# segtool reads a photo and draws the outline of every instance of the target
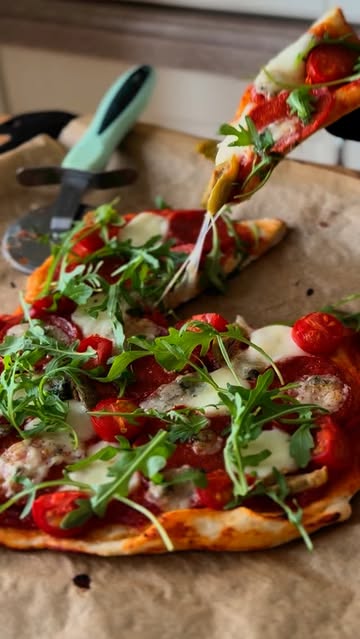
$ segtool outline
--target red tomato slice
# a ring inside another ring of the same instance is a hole
[[[334,100],[330,91],[325,87],[318,89],[312,89],[310,92],[314,100],[314,110],[309,123],[304,123],[295,115],[291,113],[291,109],[287,102],[290,92],[286,91],[282,91],[274,97],[254,108],[249,114],[257,129],[260,133],[271,124],[279,123],[279,125],[287,120],[291,119],[291,124],[288,128],[274,144],[270,150],[274,153],[284,154],[288,152],[302,140],[309,136],[315,131],[319,129],[325,121],[331,109]]]
[[[96,355],[91,358],[83,364],[83,368],[90,370],[101,366],[105,366],[110,357],[111,357],[113,345],[112,341],[108,339],[95,334],[81,340],[77,348],[78,352],[86,352],[89,347],[96,351]]]
[[[34,301],[31,307],[30,312],[30,317],[41,319],[49,313],[55,313],[59,315],[70,315],[76,308],[76,303],[72,300],[65,296],[61,296],[55,303],[53,295],[48,295]]]
[[[116,437],[121,435],[130,440],[136,439],[144,428],[145,422],[144,418],[138,416],[134,421],[120,415],[105,414],[103,415],[90,415],[95,431],[100,438],[106,441],[112,442],[116,441]],[[138,407],[134,402],[127,399],[114,397],[101,400],[93,409],[93,411],[102,411],[110,413],[133,413]]]
[[[340,471],[350,466],[352,457],[349,442],[343,430],[334,420],[331,416],[326,415],[317,419],[317,423],[320,427],[314,433],[315,445],[311,457],[311,465],[317,467],[327,466],[329,472]]]
[[[221,469],[217,469],[207,474],[207,486],[204,488],[196,488],[197,500],[197,505],[201,507],[209,508],[217,510],[223,509],[226,504],[229,503],[233,495],[233,486],[231,480],[225,471]]]
[[[91,231],[87,228],[83,229],[85,230],[80,231],[77,237],[74,237],[75,242],[71,249],[71,254],[75,255],[83,259],[102,248],[105,245],[103,240],[100,236],[98,228]]]
[[[354,66],[359,54],[355,51],[340,44],[325,44],[319,45],[311,50],[306,61],[306,82],[309,84],[316,84],[329,82],[347,77],[353,73]]]
[[[330,354],[336,350],[345,335],[344,326],[336,317],[330,314],[321,312],[315,312],[304,316],[295,322],[292,331],[292,338],[301,349],[313,355],[319,355]]]
[[[88,495],[83,492],[75,490],[68,490],[44,494],[36,498],[32,507],[32,516],[37,527],[43,531],[55,537],[72,537],[78,535],[84,529],[84,525],[68,529],[61,528],[61,523],[66,515],[77,508],[77,500],[82,499],[87,499]]]

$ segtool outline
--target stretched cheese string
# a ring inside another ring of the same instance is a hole
[[[212,226],[214,231],[216,220],[223,214],[225,207],[224,205],[214,216],[210,211],[206,211],[202,225],[195,244],[191,252],[167,285],[158,301],[159,304],[177,283],[184,273],[184,280],[187,276],[188,279],[195,278],[198,272],[206,236]]]

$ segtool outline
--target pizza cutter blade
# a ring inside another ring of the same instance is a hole
[[[60,190],[56,200],[51,206],[33,210],[8,228],[2,242],[2,251],[5,258],[16,268],[27,274],[39,266],[50,253],[50,244],[48,240],[58,241],[62,233],[70,229],[74,221],[81,218],[85,211],[94,208],[82,203],[82,196],[91,189],[104,189],[124,186],[133,183],[138,173],[132,169],[122,169],[111,171],[98,171],[104,167],[115,148],[131,128],[146,105],[154,87],[155,74],[151,67],[144,65],[129,71],[120,77],[104,96],[86,133],[64,158],[61,167],[37,167],[20,169],[17,173],[17,178],[21,185],[28,187],[55,184],[60,184]]]

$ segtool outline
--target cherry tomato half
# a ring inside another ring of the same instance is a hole
[[[316,84],[329,82],[347,77],[353,73],[353,69],[359,53],[340,44],[325,44],[319,45],[311,50],[306,61],[306,82],[309,84]]]
[[[351,460],[350,447],[346,435],[342,429],[331,416],[326,415],[321,417],[316,420],[319,427],[314,433],[315,445],[311,457],[311,465],[317,467],[327,466],[329,472],[343,470],[347,467]]]
[[[208,324],[212,327],[219,332],[225,332],[229,323],[224,317],[219,314],[215,313],[206,313],[204,314],[199,314],[191,316],[190,321],[194,320]],[[197,331],[202,330],[195,326],[193,327],[189,327],[188,331],[189,330]]]
[[[296,321],[292,329],[292,338],[299,347],[305,351],[313,355],[324,355],[334,352],[339,345],[345,334],[345,330],[343,324],[334,316],[330,314],[322,312],[314,312],[302,317]]]
[[[65,516],[77,508],[77,501],[80,499],[87,499],[88,495],[83,492],[75,490],[67,490],[44,494],[36,498],[32,507],[32,516],[35,523],[39,529],[55,537],[72,537],[78,535],[83,529],[85,524],[81,526],[75,527],[69,529],[61,528],[61,524]]]
[[[127,399],[114,397],[101,400],[93,409],[93,411],[103,411],[111,414],[97,415],[90,415],[95,431],[100,438],[106,441],[112,442],[116,441],[116,437],[121,435],[130,440],[136,439],[141,432],[145,424],[145,419],[141,417],[137,417],[133,419],[127,418],[121,415],[116,415],[116,413],[133,413],[138,407],[134,402]]]
[[[214,509],[217,510],[222,510],[226,504],[230,502],[233,494],[233,486],[231,480],[225,471],[221,469],[217,469],[207,474],[207,486],[203,488],[196,488],[197,500],[197,505],[201,507]]]
[[[82,339],[79,344],[77,350],[81,353],[86,352],[88,348],[92,348],[97,353],[83,364],[83,368],[89,370],[106,365],[112,353],[113,344],[111,340],[95,334]]]

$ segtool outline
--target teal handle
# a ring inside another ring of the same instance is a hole
[[[155,84],[155,72],[153,68],[147,65],[143,65],[130,70],[119,77],[102,98],[91,124],[81,139],[68,153],[61,164],[65,168],[94,171],[102,170],[106,165],[113,151],[133,126],[148,102]]]

